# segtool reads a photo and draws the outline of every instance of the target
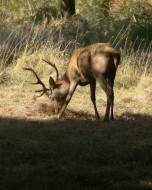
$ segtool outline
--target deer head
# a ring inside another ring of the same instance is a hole
[[[33,83],[31,83],[35,85],[40,84],[42,87],[42,89],[34,91],[40,93],[41,94],[35,97],[40,97],[45,94],[48,97],[52,100],[54,107],[55,113],[58,114],[64,103],[67,95],[68,93],[68,89],[69,83],[67,78],[64,74],[63,76],[60,80],[59,77],[59,73],[57,68],[56,65],[49,61],[42,59],[44,61],[50,65],[52,67],[53,67],[56,73],[56,77],[55,81],[51,75],[49,78],[49,88],[47,88],[43,82],[41,80],[37,74],[31,67],[25,68],[23,68],[24,70],[31,71],[35,76],[37,80],[37,82]]]

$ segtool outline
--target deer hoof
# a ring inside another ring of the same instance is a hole
[[[58,114],[57,117],[57,119],[61,119],[61,114]]]
[[[109,118],[105,118],[104,117],[103,122],[108,122],[109,120]]]
[[[97,115],[95,116],[96,120],[99,120],[101,118],[99,117],[101,116]]]

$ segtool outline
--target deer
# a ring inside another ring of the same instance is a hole
[[[79,48],[75,50],[72,54],[66,69],[65,74],[59,78],[59,73],[57,68],[55,64],[50,61],[43,59],[41,59],[48,64],[55,70],[56,74],[56,79],[54,80],[51,75],[49,78],[49,88],[47,88],[41,80],[33,69],[30,66],[23,69],[30,71],[34,74],[37,79],[37,82],[33,84],[40,84],[42,87],[42,89],[35,92],[42,92],[37,98],[45,94],[53,101],[54,105],[55,113],[58,119],[62,118],[63,114],[73,95],[78,85],[83,86],[90,85],[90,90],[91,100],[93,104],[96,119],[100,118],[97,108],[96,103],[96,98],[95,94],[96,86],[96,82],[98,82],[100,86],[106,94],[107,100],[106,109],[103,121],[114,120],[113,107],[114,109],[114,81],[116,74],[117,69],[120,62],[120,53],[115,50],[110,44],[106,43],[96,43],[85,47]]]

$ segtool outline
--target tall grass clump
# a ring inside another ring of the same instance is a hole
[[[41,64],[41,58],[45,58],[56,62],[60,62],[64,50],[63,48],[61,52],[62,41],[62,37],[58,36],[59,34],[56,30],[55,34],[53,30],[50,31],[42,26],[38,25],[35,25],[31,24],[33,25],[24,26],[20,27],[12,32],[8,38],[5,41],[2,46],[2,58],[1,60],[3,67],[0,69],[5,72],[7,70],[12,71],[8,74],[11,75],[11,81],[18,79],[20,82],[21,78],[23,81],[27,75],[23,74],[22,68],[29,65],[37,68],[38,66],[40,74],[41,73],[43,73],[44,68],[46,68],[39,64]],[[48,74],[47,70],[46,72],[45,70],[46,74]],[[6,70],[4,69],[7,68]],[[6,82],[8,81],[3,81]]]
[[[45,73],[45,75],[51,74],[46,65],[46,63],[44,67],[41,59],[43,58],[48,59],[56,63],[62,73],[62,68],[66,66],[67,62],[66,59],[76,48],[81,46],[80,42],[86,32],[80,25],[80,22],[78,18],[72,18],[72,22],[67,20],[64,18],[62,19],[58,19],[51,22],[50,25],[46,27],[45,23],[38,24],[32,23],[33,24],[27,23],[23,24],[17,27],[13,30],[8,30],[8,35],[3,38],[5,38],[1,44],[1,73],[3,73],[3,77],[1,77],[1,82],[7,82],[7,79],[10,79],[10,74],[7,75],[8,71],[12,71],[11,77],[12,77],[11,81],[17,80],[15,82],[22,80],[24,75],[22,69],[22,67],[30,65],[36,68],[40,74]]]
[[[151,64],[152,60],[152,56],[151,51],[152,49],[151,44],[152,44],[151,42],[145,50],[141,49],[136,50],[138,51],[133,51],[132,48],[133,48],[131,45],[130,49],[123,49],[122,52],[122,64],[120,65],[118,78],[117,83],[118,86],[121,87],[128,88],[137,86],[137,85],[142,77],[142,76],[146,77],[147,76],[151,76],[152,66]],[[144,41],[143,44],[144,46]]]
[[[107,1],[88,1],[81,6],[80,9],[81,16],[79,15],[68,19],[64,18],[54,17],[47,25],[44,17],[43,12],[46,7],[55,6],[57,11],[59,8],[59,1],[44,1],[42,4],[39,0],[35,8],[35,1],[31,0],[27,0],[22,3],[14,0],[6,1],[7,2],[2,1],[2,20],[7,20],[6,25],[0,29],[1,34],[0,39],[0,79],[1,83],[9,83],[7,82],[18,83],[26,80],[27,75],[23,74],[22,67],[30,65],[36,69],[40,75],[48,76],[50,72],[48,68],[40,59],[44,58],[48,59],[56,63],[60,71],[62,73],[68,61],[67,59],[74,50],[79,47],[88,45],[97,42],[108,42],[114,46],[117,50],[121,52],[121,64],[118,70],[118,75],[116,81],[116,85],[120,88],[129,88],[137,85],[140,80],[141,76],[150,76],[151,74],[152,47],[151,24],[147,18],[150,14],[151,8],[150,4],[145,1],[127,1],[125,7],[118,0],[118,4],[111,0]],[[20,21],[16,23],[15,18],[18,18]],[[8,27],[8,23],[13,25],[13,27]],[[49,12],[53,14],[53,10]],[[22,12],[22,20],[20,17]],[[12,18],[10,23],[11,16]]]
[[[3,43],[1,47],[1,82],[10,83],[18,83],[29,80],[29,76],[34,80],[32,75],[27,75],[23,72],[22,68],[30,65],[36,69],[40,76],[45,78],[50,75],[50,68],[40,59],[44,58],[50,60],[55,63],[58,67],[61,74],[65,70],[70,54],[77,48],[81,46],[80,41],[81,37],[79,36],[86,33],[79,33],[78,28],[74,35],[68,32],[69,27],[73,32],[75,29],[70,23],[63,20],[56,20],[50,27],[46,27],[42,25],[29,24],[20,26],[10,33],[6,39]],[[139,44],[138,38],[133,42],[130,42],[130,25],[126,28],[122,27],[116,36],[110,39],[109,40],[110,44],[121,52],[121,64],[118,70],[118,75],[116,79],[116,86],[120,88],[129,88],[137,85],[142,75],[146,76],[151,74],[151,64],[152,56],[151,52],[152,48],[152,42],[149,43],[143,40]]]
[[[113,37],[109,40],[110,45],[111,44],[117,49],[121,52],[121,61],[120,66],[118,70],[118,76],[116,80],[116,84],[119,88],[122,87],[127,89],[131,87],[136,87],[139,82],[141,77],[151,76],[152,71],[152,67],[151,63],[152,59],[152,53],[151,55],[152,49],[152,41],[148,41],[144,39],[141,40],[139,36],[137,36],[135,40],[131,42],[132,30],[132,26],[130,23],[127,27],[123,26],[122,27],[118,33],[117,36]]]

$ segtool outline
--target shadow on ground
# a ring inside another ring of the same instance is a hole
[[[28,122],[29,124],[31,123],[34,125],[54,126],[63,127],[68,126],[66,127],[85,126],[101,126],[99,127],[106,126],[126,126],[131,124],[136,125],[143,125],[141,126],[148,125],[152,125],[152,117],[151,115],[143,114],[134,114],[129,112],[125,112],[119,116],[117,116],[115,117],[115,121],[103,122],[101,117],[99,120],[96,120],[94,114],[87,113],[83,111],[79,112],[77,112],[73,110],[67,109],[66,112],[61,120],[57,120],[55,116],[54,115],[54,119],[40,120],[34,120],[26,118],[22,118],[4,117],[0,117],[0,126],[6,125],[4,126],[15,125],[26,126]]]
[[[68,110],[69,113],[78,119],[66,119],[66,114],[64,119],[60,120],[46,120],[44,121],[32,120],[25,118],[21,119],[17,118],[0,117],[0,189],[26,189],[31,190],[35,189],[39,190],[43,189],[62,190],[60,189],[72,190],[82,190],[86,189],[90,190],[109,189],[107,190],[120,189],[126,190],[131,189],[148,189],[152,187],[152,167],[151,163],[152,157],[152,143],[151,139],[152,135],[152,117],[149,115],[143,115],[128,113],[126,113],[116,118],[114,122],[103,123],[102,120],[93,120],[93,116],[83,112],[79,113]]]

